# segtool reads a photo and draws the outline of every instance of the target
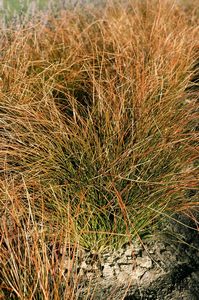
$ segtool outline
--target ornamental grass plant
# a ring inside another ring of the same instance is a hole
[[[197,210],[198,170],[198,70],[199,45],[198,10],[191,6],[182,5],[166,1],[119,1],[94,8],[84,7],[45,14],[25,22],[11,24],[0,32],[0,138],[0,213],[2,220],[0,227],[1,266],[0,281],[4,299],[78,299],[78,289],[81,285],[78,274],[72,270],[64,273],[66,255],[75,267],[75,253],[81,249],[100,251],[120,246],[137,238],[144,239],[164,218],[172,218],[172,214],[178,212],[191,215],[190,211]]]

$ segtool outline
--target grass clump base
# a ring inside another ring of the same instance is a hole
[[[2,167],[0,178],[1,212],[1,275],[3,288],[20,299],[72,299],[77,293],[78,277],[63,274],[65,253],[75,260],[75,252],[80,247],[97,251],[119,246],[137,237],[142,238],[164,218],[175,212],[196,209],[198,203],[196,198],[198,178],[198,134],[197,123],[198,117],[197,104],[198,94],[197,83],[198,35],[197,11],[190,7],[178,6],[171,1],[127,2],[109,3],[102,7],[60,11],[56,18],[53,14],[18,25],[17,31],[11,26],[1,32],[1,59],[0,72],[1,76],[0,105],[0,162]],[[187,193],[191,193],[193,197],[187,197]],[[60,249],[65,249],[59,256]]]

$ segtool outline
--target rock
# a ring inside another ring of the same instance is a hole
[[[88,266],[86,262],[84,261],[83,261],[80,266],[82,268],[80,269],[85,269],[86,270]]]
[[[130,247],[124,252],[124,255],[127,257],[131,257],[132,258],[133,253],[132,255],[133,251],[133,247],[132,247],[128,246]]]
[[[113,277],[114,275],[114,270],[110,265],[106,263],[105,265],[104,263],[103,270],[102,272],[104,277]]]
[[[152,260],[147,256],[143,256],[145,257],[138,257],[136,260],[137,265],[143,268],[150,269],[152,266]]]
[[[124,265],[120,265],[120,269],[121,273],[126,273],[130,275],[128,276],[131,276],[133,272],[132,268],[132,264],[122,264]]]
[[[163,228],[167,227],[170,232],[174,226],[175,228],[173,232],[179,234],[184,243],[180,242],[176,240],[166,232],[162,230],[160,235],[156,236],[152,239],[145,240],[144,249],[137,242],[131,245],[127,244],[120,250],[108,252],[100,255],[94,264],[86,262],[83,263],[84,270],[88,272],[89,281],[89,285],[94,294],[92,299],[126,299],[124,300],[137,299],[167,300],[182,299],[191,300],[198,299],[199,289],[199,241],[197,232],[187,228],[183,232],[183,225],[180,226],[172,221],[169,225],[162,224]],[[194,227],[194,224],[189,223],[189,227]],[[99,272],[97,274],[97,267]]]
[[[115,276],[116,276],[117,278],[120,273],[120,269],[118,265],[116,265],[114,269]]]
[[[146,272],[147,271],[143,268],[139,266],[135,268],[137,269],[134,270],[134,275],[136,279],[141,279],[142,277]]]
[[[118,259],[117,260],[117,264],[119,265],[128,263],[128,258],[124,256]]]
[[[130,281],[131,278],[130,277],[128,272],[120,272],[117,277],[118,283],[120,284],[124,284]]]

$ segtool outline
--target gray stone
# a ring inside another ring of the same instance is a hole
[[[86,262],[84,261],[83,261],[80,266],[82,269],[87,269],[88,266]]]
[[[150,269],[152,266],[152,260],[147,256],[143,257],[138,257],[136,260],[137,265],[143,268]]]
[[[110,277],[114,276],[114,269],[112,267],[111,268],[109,264],[104,264],[103,269],[103,271],[102,272],[104,277]]]
[[[174,233],[180,232],[181,240],[183,239],[184,243],[181,243],[177,240],[170,239],[169,235],[165,234],[165,231],[161,231],[161,235],[146,240],[143,248],[137,243],[130,245],[126,244],[121,251],[111,251],[100,255],[88,253],[81,262],[79,275],[80,274],[84,283],[87,279],[90,291],[93,293],[93,299],[97,300],[110,299],[146,299],[159,300],[181,299],[192,300],[197,299],[199,292],[199,243],[198,232],[190,229],[195,224],[189,224],[189,230],[183,231],[182,227],[175,228]],[[66,267],[69,268],[72,262],[66,259]],[[84,287],[80,294],[86,295],[86,287]],[[171,230],[174,225],[169,224],[168,228]],[[81,295],[78,299],[85,299]],[[165,228],[165,223],[161,224]],[[126,293],[126,298],[123,297]]]
[[[125,256],[128,257],[132,257],[133,249],[133,247],[129,247],[124,253]]]
[[[117,262],[119,265],[128,263],[128,258],[124,256],[122,257],[118,259],[117,258]]]

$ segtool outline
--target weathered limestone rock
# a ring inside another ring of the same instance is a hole
[[[87,259],[81,263],[81,267],[87,275],[88,284],[90,289],[91,296],[87,298],[96,300],[113,299],[118,299],[133,300],[137,299],[172,300],[182,299],[191,300],[198,299],[199,291],[199,242],[196,224],[189,220],[183,219],[179,215],[178,219],[180,223],[172,221],[162,225],[164,229],[159,236],[145,240],[144,246],[135,242],[130,245],[126,244],[121,249],[96,256],[98,263],[92,264],[88,254]],[[78,298],[83,300],[86,293],[86,284]],[[188,227],[179,224],[186,223]],[[180,241],[176,239],[180,234]],[[175,232],[175,237],[172,236]]]

